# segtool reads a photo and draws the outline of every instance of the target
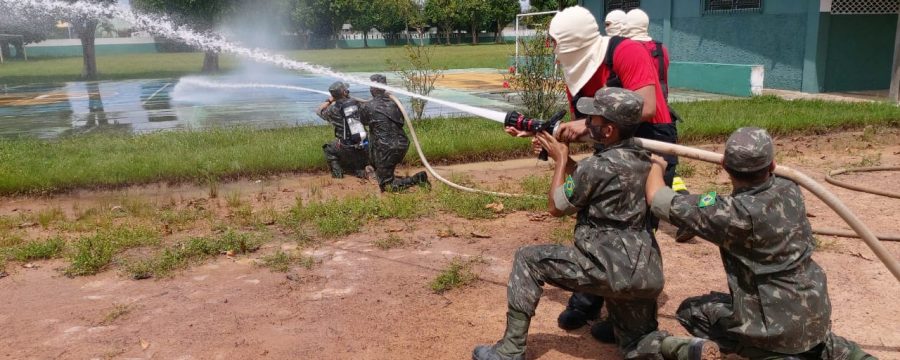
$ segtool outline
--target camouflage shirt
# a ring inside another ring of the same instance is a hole
[[[384,150],[389,149],[401,149],[405,151],[409,145],[408,139],[403,129],[404,118],[396,103],[387,95],[383,94],[375,97],[368,102],[362,107],[361,116],[362,123],[368,126],[370,133],[370,142],[378,149]]]
[[[735,190],[732,196],[717,196],[713,193],[702,195],[677,195],[668,188],[662,189],[654,196],[653,213],[680,227],[686,227],[719,247],[733,301],[733,312],[728,328],[743,344],[779,353],[795,354],[806,351],[823,342],[830,329],[830,307],[825,273],[811,258],[815,246],[801,191],[795,183],[779,177],[773,177],[760,185]]]
[[[611,297],[636,298],[655,298],[663,288],[663,277],[660,255],[647,228],[648,209],[645,198],[645,185],[650,166],[650,154],[636,145],[633,139],[628,139],[603,150],[599,150],[592,156],[580,161],[572,177],[567,180],[564,192],[570,206],[579,209],[575,229],[575,247],[591,259],[606,276],[611,290],[616,294]]]

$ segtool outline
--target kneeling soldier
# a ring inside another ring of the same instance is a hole
[[[692,335],[715,341],[723,351],[754,359],[874,359],[852,342],[831,333],[831,307],[827,290],[826,275],[812,258],[815,245],[800,189],[794,182],[772,175],[775,168],[773,141],[766,131],[758,128],[742,128],[733,133],[726,143],[723,167],[730,176],[734,189],[731,196],[722,196],[713,192],[703,195],[679,195],[663,184],[664,160],[655,156],[647,183],[647,198],[655,215],[681,228],[686,228],[718,246],[726,273],[730,294],[714,293],[688,299],[682,303],[677,313],[678,320]],[[662,355],[668,359],[684,359],[690,347],[690,340],[670,337],[662,341]]]

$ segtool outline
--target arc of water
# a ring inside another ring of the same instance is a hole
[[[405,90],[388,86],[365,79],[337,72],[327,67],[289,59],[283,55],[271,54],[258,49],[252,49],[238,45],[214,34],[202,34],[186,26],[177,26],[165,17],[139,14],[131,10],[111,5],[96,4],[80,1],[72,3],[58,0],[0,0],[1,4],[24,10],[41,11],[65,17],[78,16],[92,18],[119,18],[131,23],[138,28],[163,37],[181,41],[189,45],[208,51],[226,52],[242,57],[292,70],[304,71],[327,76],[353,83],[384,89],[395,93],[417,98],[436,103],[501,123],[505,120],[506,113],[434,98]]]

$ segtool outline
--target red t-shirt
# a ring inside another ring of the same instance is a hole
[[[621,81],[623,88],[633,91],[651,85],[655,85],[656,99],[656,116],[649,122],[653,124],[666,124],[672,122],[658,77],[657,67],[645,47],[637,42],[625,38],[614,51],[613,66],[615,72]],[[598,90],[604,87],[610,73],[605,61],[584,87],[578,93],[583,97],[593,97]],[[567,93],[571,113],[575,115],[573,96],[567,87]]]
[[[668,84],[668,75],[669,63],[670,63],[668,50],[663,44],[662,49],[663,64],[664,68],[662,74],[661,82]],[[640,42],[647,50],[649,55],[651,53],[651,60],[658,75],[659,73],[659,61],[655,58],[652,57],[652,53],[656,50],[657,46],[656,42],[652,41],[646,42]]]

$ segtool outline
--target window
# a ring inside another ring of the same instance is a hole
[[[762,0],[704,0],[703,5],[703,14],[722,14],[746,12],[761,12],[762,8]]]
[[[628,11],[640,7],[640,0],[605,0],[605,10],[607,14],[614,10],[619,10]]]
[[[853,0],[834,0],[831,4],[831,13],[835,15],[879,14],[897,14],[900,9],[900,1],[896,0],[871,0],[867,1]]]

